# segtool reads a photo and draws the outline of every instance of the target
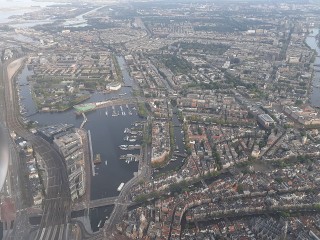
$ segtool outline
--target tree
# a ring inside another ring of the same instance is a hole
[[[244,188],[242,184],[238,184],[237,189],[237,191],[239,194],[243,194],[244,192]]]
[[[299,99],[295,101],[295,105],[299,106],[303,104],[303,101]]]

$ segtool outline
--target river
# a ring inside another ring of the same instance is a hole
[[[23,0],[2,0],[4,1],[0,1],[2,5],[1,4],[0,13],[0,23],[7,23],[13,20],[8,18],[11,16],[16,15],[21,15],[25,13],[30,12],[36,11],[44,7],[51,5],[58,4],[53,2],[47,1],[48,2],[43,1]]]
[[[312,84],[313,85],[312,90],[310,94],[310,102],[312,106],[320,107],[320,58],[320,48],[319,48],[317,39],[314,37],[319,34],[319,29],[312,29],[312,31],[306,39],[306,42],[308,46],[317,52],[317,55],[315,59],[314,65],[318,65],[316,66],[314,66],[314,75],[313,79]],[[313,87],[315,86],[319,86],[319,87]]]

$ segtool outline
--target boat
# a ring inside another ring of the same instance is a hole
[[[127,94],[128,93],[122,93],[124,94],[119,94],[119,96],[123,96]]]
[[[119,191],[120,192],[124,186],[124,183],[121,183],[117,189],[117,191]]]
[[[101,162],[101,155],[99,154],[97,154],[94,160],[94,164],[97,165],[95,164],[100,164]]]
[[[100,228],[101,226],[102,220],[100,220],[97,227]]]
[[[127,150],[128,149],[128,145],[121,145],[118,147],[122,150]]]
[[[105,164],[107,167],[107,161],[106,159]]]

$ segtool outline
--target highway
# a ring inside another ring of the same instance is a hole
[[[41,157],[45,161],[48,178],[46,193],[46,196],[43,203],[43,214],[39,229],[35,237],[31,238],[35,240],[44,239],[68,239],[68,226],[67,224],[70,218],[71,201],[65,162],[56,150],[46,141],[40,137],[33,134],[26,130],[20,120],[19,106],[17,93],[13,79],[8,73],[8,67],[10,68],[12,61],[0,65],[1,75],[1,79],[4,87],[5,97],[6,123],[9,130],[14,132],[32,144],[34,149]],[[14,239],[29,239],[29,236],[19,236],[14,234]],[[26,231],[18,231],[22,233]],[[15,61],[13,64],[17,64]]]

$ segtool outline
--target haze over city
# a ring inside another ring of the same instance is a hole
[[[206,1],[188,0],[116,1],[32,1],[0,0],[0,239],[60,240],[105,239],[178,240],[215,239],[241,240],[266,239],[320,239],[320,174],[320,46],[319,42],[320,2],[313,0]]]

